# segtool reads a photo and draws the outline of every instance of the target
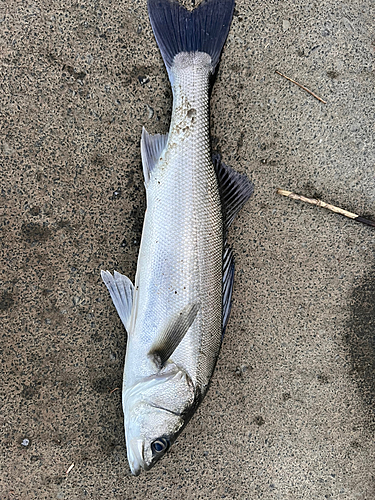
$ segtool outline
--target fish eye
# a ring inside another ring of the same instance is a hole
[[[169,443],[167,439],[165,438],[159,438],[152,442],[151,447],[153,453],[155,454],[159,454],[167,450]]]

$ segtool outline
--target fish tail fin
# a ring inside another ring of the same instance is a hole
[[[213,74],[218,63],[223,46],[227,37],[233,14],[234,6],[234,0],[204,0],[192,11],[187,10],[175,0],[148,0],[148,9],[151,25],[170,78],[174,57],[181,52],[203,52],[209,54],[211,58],[212,72]]]

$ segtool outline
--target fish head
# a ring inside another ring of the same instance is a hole
[[[133,475],[138,475],[142,470],[149,471],[153,466],[168,450],[183,429],[195,410],[196,394],[190,377],[181,370],[177,369],[149,377],[128,390],[124,391],[124,419],[128,461]]]

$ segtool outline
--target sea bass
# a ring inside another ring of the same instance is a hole
[[[166,452],[192,416],[205,394],[216,363],[230,310],[234,270],[233,254],[226,241],[227,230],[238,211],[252,194],[253,188],[249,180],[221,162],[218,156],[211,159],[209,129],[209,101],[210,81],[215,71],[232,20],[234,0],[204,0],[194,11],[189,11],[173,0],[148,0],[148,8],[151,24],[167,70],[173,91],[173,108],[169,134],[150,135],[143,129],[141,140],[141,152],[146,191],[147,205],[134,286],[127,277],[115,272],[102,271],[102,276],[128,335],[122,397],[128,461],[133,474],[138,475],[142,469],[149,470]]]

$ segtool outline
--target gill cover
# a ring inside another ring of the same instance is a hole
[[[134,475],[138,475],[142,469],[147,471],[162,457],[173,443],[193,414],[196,406],[197,396],[192,382],[188,375],[170,362],[161,372],[141,381],[135,386],[124,391],[123,398],[123,407],[125,419],[125,433],[128,459],[131,470]]]

